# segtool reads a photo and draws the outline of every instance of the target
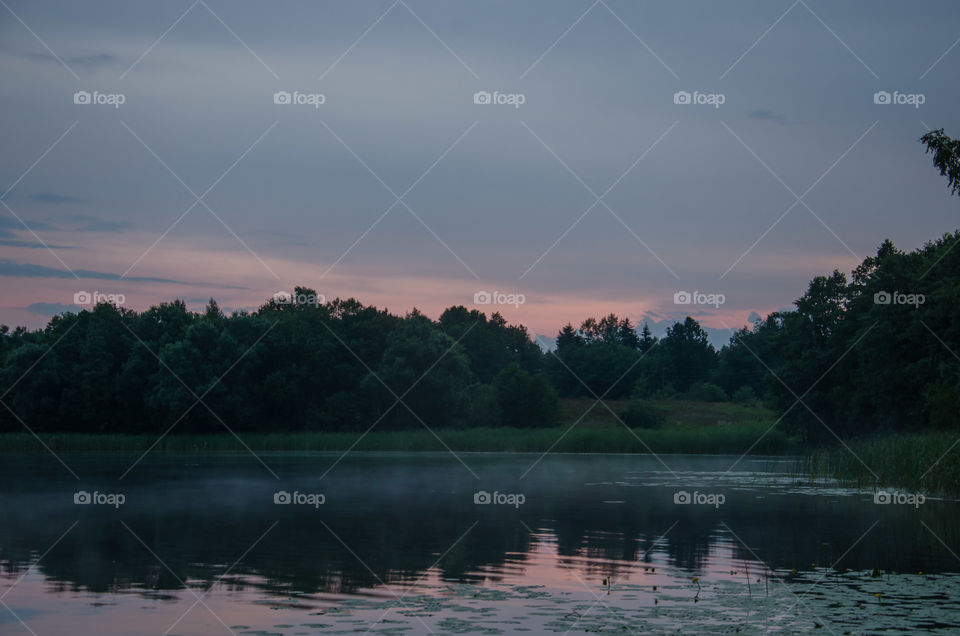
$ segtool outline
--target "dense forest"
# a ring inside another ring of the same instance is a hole
[[[236,431],[355,430],[422,427],[549,426],[557,422],[559,396],[637,400],[622,416],[631,427],[657,425],[643,411],[643,399],[680,397],[705,401],[763,401],[775,408],[787,430],[810,440],[830,435],[957,426],[960,401],[960,256],[958,231],[907,254],[886,241],[848,277],[838,271],[814,279],[791,311],[774,313],[732,334],[729,344],[716,351],[699,323],[690,317],[669,327],[663,339],[612,314],[561,328],[553,352],[543,352],[523,326],[511,326],[501,317],[455,305],[433,321],[416,310],[401,317],[351,299],[318,304],[312,289],[298,287],[291,300],[272,299],[255,311],[225,315],[212,299],[203,313],[192,312],[179,300],[138,312],[101,302],[90,310],[56,316],[41,330],[0,328],[0,383],[9,388],[0,417],[0,430],[153,433],[176,426],[176,432],[219,432],[225,424]]]
[[[953,428],[960,425],[960,260],[960,230],[906,254],[887,240],[848,277],[838,271],[814,279],[791,311],[774,313],[732,334],[729,343],[716,351],[699,323],[690,317],[671,326],[662,339],[614,314],[561,328],[553,351],[543,352],[523,326],[510,325],[501,317],[454,305],[432,320],[416,310],[401,317],[352,299],[318,303],[314,290],[299,286],[292,296],[271,299],[254,312],[223,313],[212,299],[203,313],[191,312],[180,299],[138,312],[104,303],[82,312],[59,314],[40,330],[0,326],[1,431],[144,433],[246,431],[363,431],[420,427],[549,426],[557,424],[559,396],[633,400],[620,415],[629,427],[659,426],[643,400],[678,398],[703,401],[763,402],[776,410],[783,428],[801,439],[813,441],[879,432]],[[960,189],[960,143],[936,130],[921,138],[954,194]]]

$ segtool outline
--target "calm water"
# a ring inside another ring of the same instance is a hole
[[[874,494],[797,482],[792,461],[779,458],[745,459],[723,456],[664,456],[665,464],[649,456],[537,455],[462,454],[465,465],[448,454],[353,454],[335,464],[339,454],[262,453],[269,470],[250,455],[149,455],[122,479],[137,455],[63,456],[80,480],[49,456],[4,457],[0,474],[0,634],[44,634],[583,633],[808,631],[822,625],[827,633],[960,629],[960,515],[955,501],[928,500],[920,505],[874,503]],[[74,504],[78,490],[103,503]],[[274,503],[278,492],[288,492],[293,503]]]

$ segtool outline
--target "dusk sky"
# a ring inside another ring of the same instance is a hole
[[[0,273],[3,289],[0,323],[36,327],[73,306],[76,292],[123,294],[126,306],[137,309],[180,297],[197,310],[212,296],[226,309],[254,309],[278,291],[305,284],[330,299],[351,296],[401,314],[417,307],[435,319],[450,304],[494,311],[551,338],[564,323],[607,313],[660,322],[692,315],[711,328],[740,327],[752,316],[790,307],[814,275],[852,269],[887,237],[905,251],[957,227],[957,206],[917,138],[934,127],[959,136],[960,5],[952,1],[905,4],[801,0],[736,4],[607,0],[291,2],[33,2],[2,0],[0,10],[0,100],[4,115],[0,129]],[[480,291],[523,295],[523,305],[474,305]],[[723,294],[723,305],[675,304],[675,293]]]

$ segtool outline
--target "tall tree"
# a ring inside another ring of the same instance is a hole
[[[926,153],[933,153],[933,163],[942,176],[946,176],[948,180],[948,186],[953,194],[960,192],[960,140],[952,139],[945,135],[943,128],[929,132],[921,137],[920,141],[926,145]]]

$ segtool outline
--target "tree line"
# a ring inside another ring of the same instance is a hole
[[[678,398],[706,401],[763,402],[775,409],[787,429],[810,440],[887,430],[956,427],[960,408],[960,258],[960,230],[906,254],[887,241],[847,277],[838,271],[814,279],[791,311],[777,312],[733,333],[728,344],[717,350],[692,316],[670,326],[662,339],[614,314],[561,328],[553,352],[542,351],[523,325],[511,325],[501,316],[454,305],[432,320],[416,310],[402,317],[352,299],[315,303],[315,291],[299,286],[290,301],[271,299],[255,311],[225,315],[212,299],[203,312],[190,312],[182,300],[164,303],[140,312],[101,302],[89,310],[55,316],[40,330],[0,327],[0,384],[6,389],[0,429],[105,433],[218,432],[228,426],[235,431],[366,431],[421,427],[548,426],[559,423],[558,397],[648,400]],[[628,425],[656,425],[636,409],[625,413]]]
[[[662,339],[614,314],[561,328],[553,352],[543,352],[522,325],[509,325],[503,317],[454,305],[433,321],[417,310],[401,317],[352,299],[318,303],[314,290],[298,286],[291,297],[271,299],[256,310],[225,315],[212,298],[203,312],[191,312],[180,299],[139,312],[101,302],[89,310],[55,316],[40,330],[0,326],[0,431],[56,431],[106,433],[219,432],[226,426],[236,431],[379,430],[417,427],[550,426],[559,422],[559,396],[635,400],[621,415],[629,426],[657,426],[644,400],[679,398],[706,401],[764,402],[778,413],[778,424],[802,438],[814,441],[886,431],[955,428],[960,422],[960,256],[960,230],[905,254],[887,240],[847,277],[838,271],[814,278],[791,311],[776,312],[733,333],[728,344],[717,350],[694,317],[671,325]],[[960,191],[960,143],[945,136],[941,128],[921,138],[953,193]]]

